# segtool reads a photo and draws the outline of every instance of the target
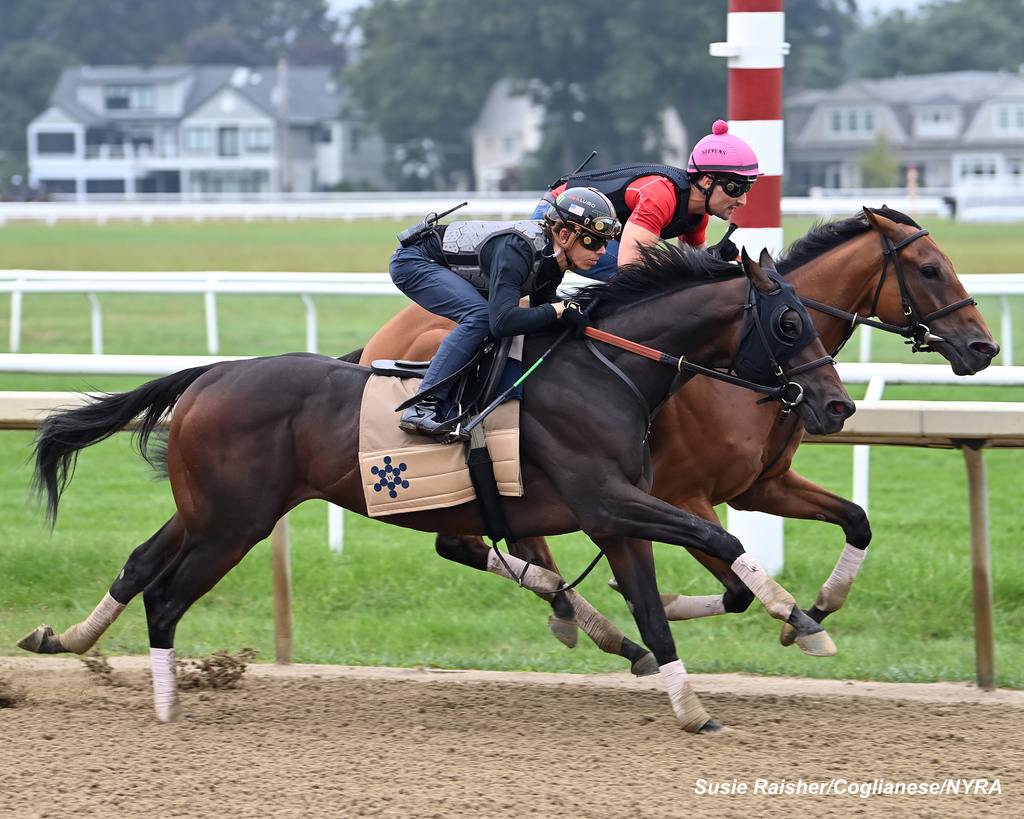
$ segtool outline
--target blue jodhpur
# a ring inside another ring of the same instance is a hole
[[[398,249],[391,258],[389,270],[392,280],[403,293],[429,312],[445,317],[457,323],[457,327],[447,335],[433,358],[420,387],[421,392],[453,374],[469,362],[475,352],[489,334],[489,313],[487,299],[466,280],[429,257],[422,247],[413,246]],[[448,397],[450,388],[445,388],[437,396],[442,414],[451,409]]]

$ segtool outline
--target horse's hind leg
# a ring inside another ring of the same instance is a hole
[[[562,592],[557,591],[564,583],[545,544],[549,565],[543,565],[543,553],[536,551],[532,555],[540,560],[528,562],[513,554],[504,555],[504,563],[479,537],[438,535],[435,544],[436,551],[442,557],[482,571],[488,571],[517,582],[549,602],[558,594],[563,594],[567,602],[572,608],[571,616],[602,651],[629,659],[632,672],[637,676],[645,676],[657,672],[657,665],[651,653],[625,636],[619,628],[605,618],[581,595],[573,589]]]
[[[145,588],[170,561],[180,548],[184,539],[184,530],[179,517],[175,515],[149,539],[134,550],[108,591],[86,620],[71,626],[58,636],[49,625],[41,625],[18,642],[19,647],[31,652],[44,654],[70,652],[82,654],[90,649],[136,595]]]
[[[160,722],[174,722],[181,716],[177,701],[176,662],[173,644],[177,624],[191,605],[213,587],[240,561],[256,542],[269,535],[269,527],[263,535],[250,538],[205,535],[201,537],[189,533],[184,547],[166,571],[144,589],[143,595],[146,611],[150,646],[156,716]]]
[[[545,598],[551,605],[552,613],[549,617],[548,626],[552,634],[568,648],[574,648],[577,643],[577,633],[576,612],[565,591],[559,591]],[[540,565],[557,574],[561,574],[544,538],[540,537],[528,537],[509,543],[509,552],[527,562]]]
[[[621,630],[605,617],[574,588],[555,593],[551,602],[553,612],[549,619],[549,630],[564,644],[571,648],[575,646],[577,625],[603,652],[624,657],[630,661],[632,673],[637,676],[645,676],[657,673],[657,663],[650,652],[624,635]],[[509,552],[529,562],[537,564],[557,574],[561,575],[545,539],[541,537],[522,539],[510,545]]]

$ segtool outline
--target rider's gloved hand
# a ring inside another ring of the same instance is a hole
[[[708,253],[723,261],[728,262],[734,261],[739,255],[739,249],[731,239],[726,236],[717,244],[707,248]]]
[[[591,321],[578,302],[574,301],[566,301],[559,320],[565,325],[574,329],[576,338],[582,338],[587,327],[591,326]]]

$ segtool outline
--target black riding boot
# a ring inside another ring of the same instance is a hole
[[[427,398],[422,401],[404,410],[400,418],[399,427],[408,433],[439,437],[445,435],[446,431],[441,429],[446,421],[441,415],[439,405],[436,399]]]

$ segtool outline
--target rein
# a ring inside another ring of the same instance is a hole
[[[931,333],[927,323],[967,306],[973,306],[978,303],[971,297],[966,297],[925,315],[921,316],[907,285],[900,258],[899,251],[918,239],[929,234],[929,230],[921,229],[896,243],[892,242],[886,235],[881,234],[883,261],[882,273],[867,317],[837,308],[809,298],[800,298],[804,305],[819,312],[849,321],[850,326],[836,354],[840,351],[852,335],[857,326],[862,325],[902,336],[912,348],[912,352],[933,352],[930,344],[944,339]],[[907,320],[905,325],[890,324],[870,317],[876,314],[879,300],[888,272],[891,260],[900,291],[903,313]]]
[[[761,402],[777,400],[782,404],[781,417],[788,415],[804,398],[803,388],[793,377],[819,367],[834,363],[832,357],[827,355],[787,370],[778,362],[772,352],[757,307],[757,290],[751,283],[749,299],[743,310],[750,310],[754,326],[771,367],[771,372],[780,383],[774,386],[765,385],[723,371],[702,366],[688,361],[685,356],[673,356],[651,347],[591,326],[584,328],[587,349],[627,385],[644,408],[648,418],[648,434],[654,417],[664,401],[652,412],[638,387],[627,375],[596,348],[591,339],[610,345],[676,370],[680,377],[685,373],[700,375],[763,394]],[[678,377],[670,387],[669,396],[679,387]]]

